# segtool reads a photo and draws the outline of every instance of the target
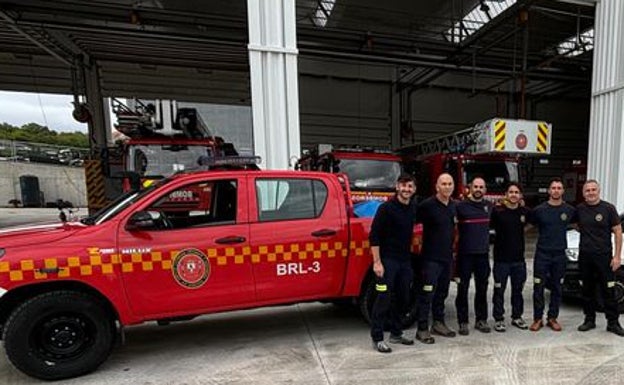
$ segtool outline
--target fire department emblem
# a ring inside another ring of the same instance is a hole
[[[526,221],[525,215],[521,215],[520,217],[520,221],[521,223],[525,223]]]
[[[603,217],[600,213],[595,216],[595,220],[598,222],[602,221]]]
[[[561,213],[560,217],[562,221],[566,221],[568,218],[567,214],[565,213]]]
[[[182,286],[186,288],[193,289],[199,288],[208,280],[210,273],[210,265],[207,256],[197,249],[186,249],[179,252],[179,254],[175,257],[172,268],[174,279]]]
[[[489,208],[486,204],[486,206],[483,206],[485,212],[488,213],[489,212]]]

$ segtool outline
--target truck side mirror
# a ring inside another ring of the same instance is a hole
[[[133,214],[129,219],[125,227],[126,230],[131,231],[149,229],[154,229],[155,225],[154,221],[150,213],[146,211],[140,211]]]

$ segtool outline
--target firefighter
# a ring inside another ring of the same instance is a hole
[[[578,327],[579,331],[584,332],[596,328],[595,290],[597,285],[603,298],[608,331],[619,336],[624,336],[624,331],[619,322],[619,314],[615,297],[615,273],[621,265],[622,231],[620,221],[614,205],[600,199],[600,186],[596,180],[587,180],[583,186],[583,195],[585,202],[578,205],[577,210],[578,227],[580,231],[579,264],[582,280],[582,291],[584,302],[584,323]],[[614,234],[615,251],[613,249],[610,234]]]
[[[566,261],[565,250],[567,246],[566,231],[576,213],[575,208],[563,201],[564,188],[561,178],[554,178],[550,181],[548,191],[549,199],[533,209],[530,215],[530,223],[537,227],[539,232],[534,260],[534,270],[533,301],[534,307],[533,322],[529,328],[532,331],[538,331],[544,326],[543,315],[545,306],[544,299],[544,291],[547,287],[551,293],[546,325],[554,331],[561,331],[562,327],[558,321],[559,310],[562,294],[562,281],[565,273]]]
[[[371,336],[374,348],[381,353],[388,353],[393,350],[384,342],[384,325],[388,324],[390,328],[389,343],[412,345],[414,341],[403,336],[400,315],[409,302],[410,288],[413,276],[411,261],[411,247],[414,223],[414,210],[411,199],[416,189],[415,181],[410,174],[402,174],[398,179],[396,185],[396,194],[394,198],[382,204],[378,209],[373,220],[369,237],[373,259],[373,270],[375,274],[377,295],[372,310],[372,319]],[[393,295],[395,300],[390,301]]]
[[[436,194],[424,200],[419,204],[416,217],[418,222],[423,224],[423,242],[421,255],[422,261],[423,282],[418,294],[418,330],[415,337],[425,344],[431,344],[435,342],[431,332],[447,337],[455,337],[456,333],[445,325],[444,316],[445,300],[448,295],[451,273],[451,268],[453,253],[453,241],[455,225],[457,220],[456,206],[451,197],[454,187],[454,182],[451,175],[444,173],[439,176],[436,183]],[[430,310],[433,314],[433,324],[430,332],[429,328],[429,316]]]
[[[490,273],[489,254],[489,224],[491,211],[493,206],[491,202],[485,200],[486,186],[485,179],[476,176],[469,184],[469,194],[467,198],[457,204],[458,234],[459,238],[458,247],[457,270],[457,294],[455,302],[457,313],[459,329],[459,335],[469,335],[468,322],[469,318],[468,311],[468,292],[470,285],[470,279],[474,274],[475,290],[474,304],[475,316],[475,329],[487,334],[492,330],[487,322],[488,314],[487,287]]]
[[[506,332],[504,317],[504,299],[507,281],[511,280],[511,303],[512,307],[511,318],[511,324],[519,329],[526,330],[528,326],[522,317],[524,310],[524,302],[522,293],[527,276],[525,257],[525,232],[529,210],[520,204],[522,197],[522,191],[520,185],[515,182],[510,182],[507,187],[503,204],[494,208],[491,217],[491,226],[495,231],[494,252],[494,266],[493,270],[494,288],[492,300],[493,304],[494,329],[498,332]]]

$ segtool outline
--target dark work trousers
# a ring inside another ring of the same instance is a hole
[[[566,258],[564,250],[545,250],[537,249],[534,258],[534,282],[533,291],[534,313],[534,320],[542,320],[545,306],[544,293],[545,288],[549,289],[551,293],[549,307],[547,315],[548,319],[555,319],[559,316],[559,311],[562,295],[562,280],[565,274]]]
[[[589,321],[595,322],[596,314],[596,285],[603,299],[604,303],[605,316],[609,324],[613,324],[618,322],[619,315],[615,298],[614,286],[616,280],[615,275],[610,266],[612,255],[607,255],[593,254],[585,255],[581,254],[579,257],[579,265],[581,273],[582,283],[582,291],[584,303],[584,309],[585,319]]]
[[[508,279],[511,281],[511,289],[512,319],[517,319],[522,317],[524,310],[524,304],[522,292],[527,276],[526,262],[495,262],[493,270],[494,285],[493,298],[493,318],[497,321],[503,321],[505,312],[504,303],[505,292]]]
[[[458,257],[457,268],[457,273],[459,280],[458,285],[458,289],[455,303],[457,311],[458,323],[468,323],[468,294],[471,277],[474,273],[475,291],[474,303],[475,317],[477,321],[486,321],[488,317],[488,311],[487,290],[490,271],[489,257],[487,253],[481,254],[463,254]]]
[[[451,275],[451,262],[429,261],[423,261],[422,272],[422,284],[419,291],[418,300],[418,330],[426,330],[429,326],[429,312],[432,311],[434,321],[444,321],[444,302],[448,295]]]
[[[410,292],[410,288],[413,276],[411,261],[399,261],[392,259],[382,259],[382,263],[384,267],[384,274],[382,278],[376,277],[376,286],[377,296],[374,303],[372,311],[372,319],[371,336],[373,341],[382,341],[383,337],[384,325],[389,324],[391,335],[400,336],[403,334],[400,316],[409,302]]]

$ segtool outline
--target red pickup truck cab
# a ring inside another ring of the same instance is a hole
[[[0,323],[7,356],[14,366],[33,377],[50,380],[74,377],[96,369],[108,356],[115,343],[121,339],[123,327],[152,320],[163,322],[188,319],[201,314],[306,301],[356,299],[367,318],[374,296],[368,235],[372,218],[354,218],[346,177],[322,172],[280,171],[200,171],[175,174],[141,191],[128,193],[99,212],[80,221],[0,230]],[[414,252],[418,251],[420,237],[414,236]]]

